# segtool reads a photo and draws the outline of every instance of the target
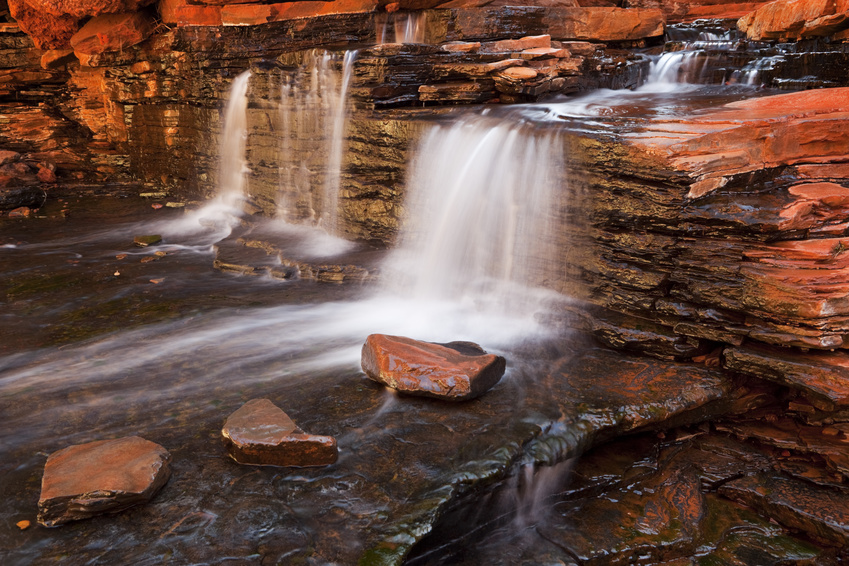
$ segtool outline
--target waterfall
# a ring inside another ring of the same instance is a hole
[[[681,42],[682,49],[663,53],[652,63],[649,76],[646,84],[661,88],[665,85],[671,88],[675,85],[683,83],[696,84],[711,82],[709,72],[711,60],[717,53],[724,54],[735,48],[737,44],[728,32],[722,34],[706,32],[701,32],[694,40]]]
[[[281,84],[279,109],[281,128],[278,213],[288,222],[305,222],[319,226],[332,235],[338,230],[338,204],[342,164],[345,148],[345,132],[349,113],[348,92],[357,51],[346,51],[341,58],[341,74],[338,70],[340,55],[318,49],[309,52],[295,71],[284,76]]]
[[[244,71],[233,80],[229,94],[229,99],[225,108],[224,125],[221,141],[221,159],[219,169],[219,193],[222,204],[233,209],[240,209],[240,202],[244,196],[245,176],[247,172],[245,153],[247,134],[247,91],[250,78],[250,71]]]
[[[388,260],[389,286],[413,300],[491,300],[494,307],[507,311],[511,306],[521,310],[528,306],[529,288],[543,282],[555,268],[558,246],[554,237],[560,205],[557,197],[562,193],[563,148],[559,137],[550,131],[538,130],[528,122],[480,115],[462,120],[453,125],[434,127],[421,142],[408,175],[406,217],[398,248]]]
[[[393,43],[425,43],[426,35],[426,15],[423,11],[414,13],[397,13],[381,15],[375,19],[376,33],[376,40],[378,44]],[[390,29],[392,33],[391,41],[389,36]]]
[[[344,55],[341,83],[338,89],[338,94],[333,102],[331,121],[331,136],[328,142],[328,169],[324,186],[324,209],[319,223],[329,234],[336,234],[338,226],[338,205],[345,131],[348,115],[347,93],[357,52],[353,51],[346,51]]]

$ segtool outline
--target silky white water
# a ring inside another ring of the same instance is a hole
[[[342,54],[320,50],[311,50],[297,70],[282,77],[279,108],[281,131],[277,134],[280,140],[279,186],[278,215],[287,222],[318,225],[330,235],[338,232],[338,203],[345,145],[346,126],[350,110],[348,93],[357,52],[353,49]]]

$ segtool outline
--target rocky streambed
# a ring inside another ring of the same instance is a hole
[[[182,210],[150,208],[150,201],[131,197],[124,221],[113,214],[106,232],[81,202],[69,198],[71,215],[4,221],[4,253],[19,255],[7,284],[5,322],[29,330],[26,346],[6,341],[2,386],[4,410],[3,555],[11,565],[53,560],[74,564],[92,560],[190,563],[228,558],[245,563],[410,563],[478,562],[508,555],[510,562],[532,564],[556,558],[567,563],[656,563],[694,556],[749,564],[797,561],[838,564],[847,522],[842,517],[843,432],[838,425],[818,427],[787,415],[813,416],[815,410],[789,388],[722,370],[717,356],[698,364],[625,356],[603,348],[554,319],[540,326],[516,320],[476,320],[465,326],[436,311],[426,326],[435,338],[472,337],[508,358],[507,372],[491,391],[472,401],[453,403],[398,396],[365,377],[358,366],[360,346],[372,329],[422,335],[426,316],[406,302],[377,297],[359,282],[339,285],[249,277],[216,271],[208,244],[201,251],[188,245],[199,235],[166,231],[159,249],[134,247],[132,235],[185,220]],[[14,526],[34,519],[45,455],[71,444],[138,434],[169,449],[172,478],[148,505],[51,529]],[[220,436],[225,418],[246,401],[258,397],[270,398],[306,430],[337,438],[339,461],[325,468],[244,468],[230,459]],[[131,300],[160,308],[140,320],[138,306],[115,312],[115,300]],[[498,324],[518,325],[505,335],[480,331]],[[70,315],[66,334],[56,335],[56,324]],[[606,443],[633,432],[642,433],[613,445]],[[74,281],[53,281],[67,270]]]
[[[0,218],[3,298],[0,385],[3,508],[0,547],[4,563],[130,563],[485,564],[840,564],[847,559],[845,366],[846,88],[781,93],[775,88],[841,87],[846,17],[831,3],[800,29],[792,1],[765,6],[736,26],[726,21],[670,27],[663,46],[663,20],[710,13],[715,4],[660,2],[650,7],[450,7],[431,11],[416,44],[373,45],[391,17],[370,7],[327,4],[295,17],[284,4],[231,6],[163,3],[158,13],[167,20],[118,50],[75,39],[75,50],[40,52],[15,24],[2,24],[0,186],[24,208]],[[47,530],[34,524],[44,460],[67,445],[140,435],[170,452],[171,478],[148,504]],[[376,332],[443,343],[473,341],[506,360],[506,374],[484,395],[457,404],[399,395],[365,377],[358,356],[365,339]],[[337,441],[338,459],[323,468],[243,467],[230,459],[221,436],[226,417],[256,397],[269,399],[305,431]],[[598,91],[584,98],[556,98],[602,87],[635,88],[635,92]],[[725,3],[723,11],[748,13],[763,3]]]

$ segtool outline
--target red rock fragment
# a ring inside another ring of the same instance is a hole
[[[48,457],[42,481],[42,489],[38,504],[38,522],[44,526],[53,527],[70,521],[89,518],[103,513],[120,511],[134,505],[148,501],[170,478],[170,455],[162,446],[138,437],[126,437],[119,439],[98,441],[68,447],[53,453]]]
[[[337,460],[338,452],[336,441],[334,437],[306,434],[280,409],[267,399],[254,399],[246,403],[227,418],[222,429],[222,434],[230,456],[237,462],[244,464],[301,467],[331,465]]]
[[[66,15],[60,16],[55,16],[36,9],[23,0],[8,0],[10,13],[19,25],[20,29],[31,37],[37,48],[42,49],[67,49],[70,45],[70,39],[80,28],[80,23],[76,17]]]
[[[402,393],[443,399],[453,401],[462,401],[480,396],[497,383],[504,373],[506,362],[503,357],[485,353],[478,345],[467,343],[434,344],[403,337],[374,334],[369,336],[362,350],[362,368],[369,377]]]
[[[271,8],[269,5],[255,4],[224,5],[221,10],[221,16],[223,25],[257,25],[267,23],[271,15]]]
[[[27,218],[31,216],[32,212],[31,208],[25,207],[20,207],[10,211],[8,215],[11,218]]]
[[[33,8],[55,16],[66,14],[77,18],[81,18],[115,13],[134,12],[156,1],[154,0],[26,0]]]
[[[222,24],[221,13],[221,6],[205,6],[191,5],[185,0],[160,0],[158,6],[158,10],[163,23],[180,25],[185,26],[214,26]]]
[[[746,33],[750,40],[796,40],[809,37],[822,37],[831,35],[849,27],[849,0],[776,0],[760,7],[756,10],[738,20],[738,29]]]
[[[92,19],[71,38],[70,42],[76,54],[92,55],[110,51],[117,51],[142,42],[152,34],[155,27],[155,23],[152,17],[142,11],[133,13],[111,14],[98,16]]]

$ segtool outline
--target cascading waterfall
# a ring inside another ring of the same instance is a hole
[[[734,48],[737,42],[732,39],[728,33],[723,34],[707,32],[703,32],[693,41],[685,42],[682,50],[663,53],[657,60],[652,63],[648,83],[656,84],[697,83],[705,82],[706,77],[706,71],[709,59],[708,51],[726,52]]]
[[[251,76],[250,71],[244,71],[232,81],[229,91],[229,97],[224,110],[223,127],[220,140],[220,156],[218,180],[218,196],[203,207],[188,214],[179,220],[158,230],[164,233],[200,236],[191,243],[205,248],[229,235],[243,213],[243,204],[245,197],[246,176],[249,171],[246,163],[248,87]]]
[[[522,121],[478,115],[449,126],[434,127],[421,142],[408,176],[406,221],[397,250],[388,260],[389,287],[413,301],[440,300],[473,300],[479,304],[488,298],[500,309],[526,312],[528,301],[540,298],[531,289],[554,273],[557,244],[555,237],[557,218],[561,205],[563,148],[558,135]]]
[[[247,91],[251,75],[250,71],[245,71],[234,79],[230,89],[230,96],[225,109],[224,124],[221,143],[221,159],[219,171],[219,187],[221,203],[235,210],[240,208],[240,202],[244,196],[245,176],[248,171],[246,166],[245,155],[247,135]]]
[[[345,132],[349,111],[348,92],[357,52],[353,50],[344,52],[341,63],[341,74],[337,69],[340,54],[318,50],[310,51],[296,71],[283,77],[280,95],[281,151],[279,215],[289,222],[306,222],[319,226],[332,235],[338,228],[338,204],[342,164],[345,148]]]

